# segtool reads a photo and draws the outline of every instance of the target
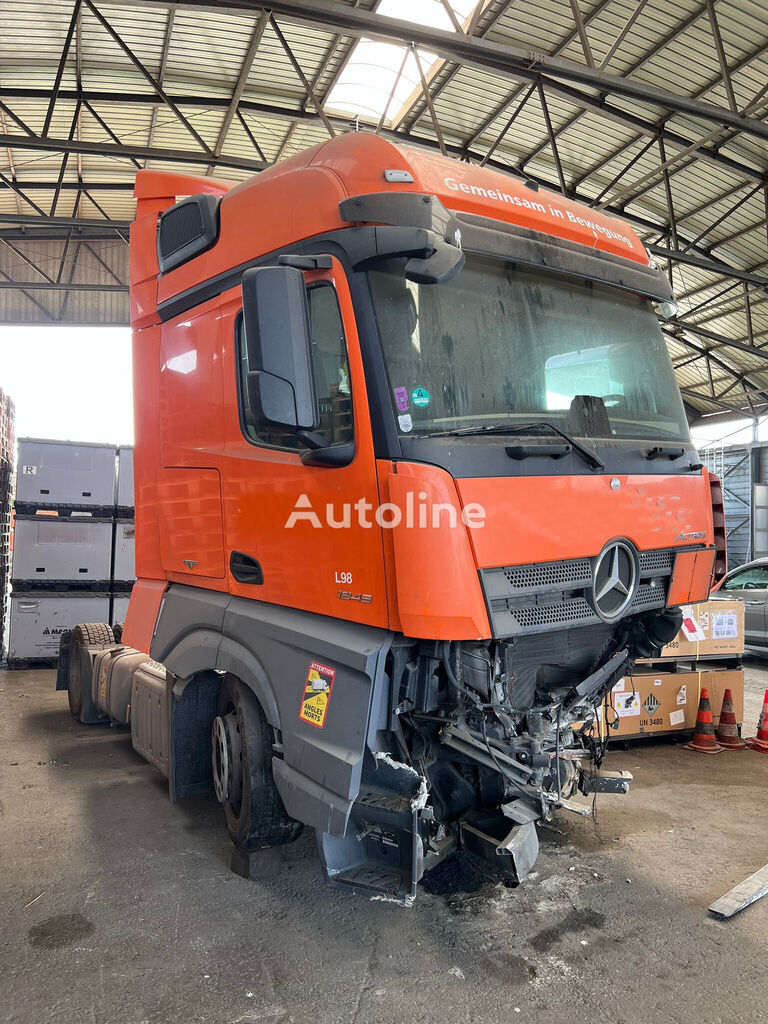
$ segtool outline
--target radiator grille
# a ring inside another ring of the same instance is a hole
[[[563,584],[587,582],[591,579],[591,568],[588,558],[533,566],[510,567],[503,570],[505,578],[513,590],[526,590]]]
[[[567,624],[597,621],[597,617],[587,602],[582,598],[553,603],[514,607],[509,609],[511,615],[522,627]]]
[[[667,551],[648,551],[639,553],[640,570],[641,576],[655,572],[668,574],[672,572],[673,556],[673,551],[665,550]]]
[[[598,624],[602,622],[592,605],[592,558],[579,558],[543,564],[501,567],[481,571],[480,576],[490,610],[494,636],[503,637],[567,628],[573,625]],[[665,606],[676,549],[638,552],[639,578],[634,598],[624,614],[629,615]]]

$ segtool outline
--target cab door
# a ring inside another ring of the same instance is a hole
[[[168,579],[209,589],[226,590],[223,520],[220,487],[220,465],[224,426],[218,308],[215,299],[209,301],[163,324],[160,342],[156,419],[159,437],[159,464],[156,481],[156,498],[161,566]]]
[[[294,435],[259,425],[249,409],[245,380],[247,362],[241,320],[242,302],[239,290],[229,292],[221,308],[221,323],[227,443],[221,469],[229,589],[232,594],[377,626],[388,624],[381,528],[375,514],[379,500],[365,381],[351,296],[342,267],[334,258],[330,269],[305,272],[312,336],[313,359],[320,414],[319,432],[333,447],[354,444],[354,455],[348,465],[305,466],[300,455],[308,450]]]

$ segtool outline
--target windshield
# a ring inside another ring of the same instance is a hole
[[[648,299],[619,289],[485,257],[468,256],[464,269],[447,284],[420,286],[404,279],[404,259],[380,264],[368,274],[390,386],[390,395],[401,434],[429,434],[447,430],[513,425],[545,420],[579,437],[689,440],[686,417],[664,339]]]

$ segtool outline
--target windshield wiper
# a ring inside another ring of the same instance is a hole
[[[516,422],[512,423],[460,428],[432,433],[426,437],[462,436],[492,434],[512,434],[525,433],[537,428],[547,428],[565,440],[591,467],[605,470],[606,466],[603,460],[591,449],[567,433],[548,421],[536,421],[520,424]]]

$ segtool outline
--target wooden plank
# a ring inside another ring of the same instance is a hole
[[[714,902],[708,909],[715,916],[722,920],[733,916],[768,893],[768,864],[740,883],[726,894]]]

